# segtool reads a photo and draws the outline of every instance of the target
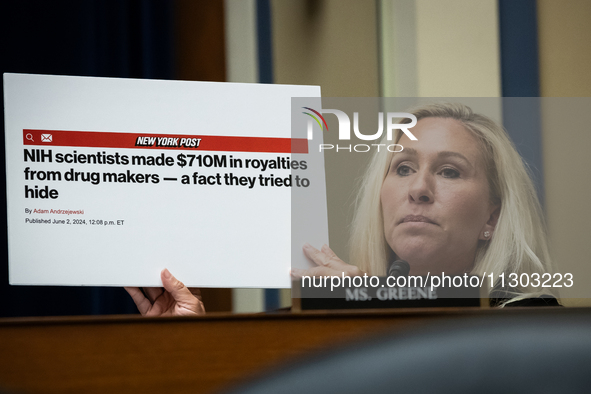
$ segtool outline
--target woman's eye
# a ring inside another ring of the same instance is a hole
[[[409,166],[405,165],[401,165],[396,168],[396,174],[400,176],[406,176],[410,175],[412,169]]]
[[[459,178],[460,174],[457,170],[450,168],[446,168],[441,171],[442,176],[446,178]]]

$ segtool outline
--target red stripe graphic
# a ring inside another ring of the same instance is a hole
[[[41,130],[23,129],[23,145],[81,147],[114,148],[137,149],[165,149],[211,151],[281,153],[308,153],[308,140],[299,138],[249,137],[163,134],[109,132],[99,132],[52,130]],[[150,146],[136,146],[139,137],[156,137],[156,143]],[[198,147],[190,146],[192,142],[187,142],[184,147],[179,145],[183,139],[200,139]],[[171,145],[158,146],[158,138],[167,138]]]

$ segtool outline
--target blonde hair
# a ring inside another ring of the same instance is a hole
[[[471,274],[488,275],[492,273],[496,281],[500,274],[505,273],[505,285],[509,274],[536,273],[540,275],[550,271],[550,261],[542,212],[535,188],[524,163],[504,129],[488,117],[475,113],[468,107],[462,104],[438,103],[422,106],[410,111],[418,120],[429,117],[450,118],[458,121],[477,138],[483,155],[490,192],[490,203],[500,204],[500,213],[492,239],[488,241],[480,241]],[[384,227],[380,197],[380,191],[394,153],[375,152],[360,187],[356,203],[356,210],[351,228],[350,253],[351,262],[367,273],[373,275],[386,275],[388,261],[392,252],[385,238]],[[534,287],[508,289],[513,301],[541,294]],[[402,132],[395,137],[396,142],[400,139]],[[393,143],[388,140],[381,143]]]

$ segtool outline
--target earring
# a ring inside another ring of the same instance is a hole
[[[484,237],[488,239],[490,237],[490,233],[489,231],[485,231],[483,235],[484,235]]]

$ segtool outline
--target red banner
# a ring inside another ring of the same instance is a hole
[[[39,130],[23,129],[23,145],[110,148],[141,149],[164,149],[185,150],[243,152],[286,153],[308,153],[308,141],[304,139],[257,137],[220,136],[161,134],[110,132],[70,131],[56,130]]]

